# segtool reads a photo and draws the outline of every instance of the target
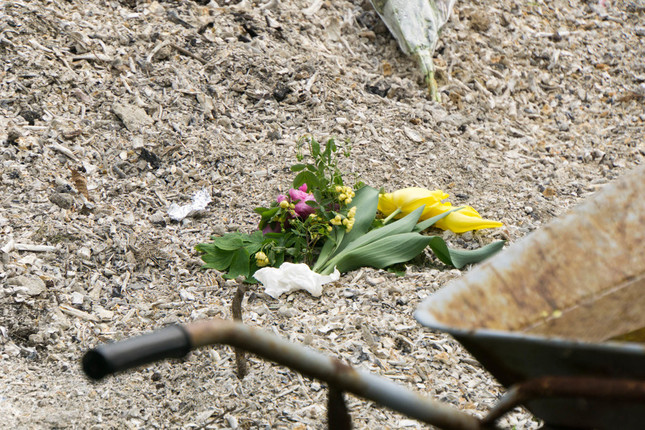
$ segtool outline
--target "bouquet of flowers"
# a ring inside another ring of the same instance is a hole
[[[261,281],[273,297],[298,288],[303,288],[318,296],[321,292],[321,285],[339,278],[340,274],[362,267],[384,268],[409,261],[429,247],[442,262],[457,268],[483,260],[503,248],[503,240],[473,251],[450,249],[441,237],[422,234],[432,226],[457,233],[484,228],[499,227],[501,223],[483,219],[473,207],[453,207],[444,200],[449,196],[439,190],[432,191],[420,188],[407,188],[388,194],[360,182],[347,187],[337,164],[336,155],[339,150],[334,139],[329,139],[323,147],[310,135],[298,142],[297,164],[290,169],[296,173],[291,189],[284,195],[279,195],[270,207],[261,207],[254,209],[260,216],[258,230],[250,234],[236,232],[212,238],[212,242],[196,245],[205,263],[204,267],[219,270],[228,278],[244,277],[247,282]],[[305,163],[302,150],[306,143],[313,161]]]

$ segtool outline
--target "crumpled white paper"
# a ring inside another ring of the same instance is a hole
[[[321,275],[311,270],[307,265],[302,263],[298,264],[285,262],[279,268],[267,267],[257,270],[253,276],[264,285],[267,294],[276,299],[282,294],[302,289],[306,290],[314,296],[319,297],[322,293],[322,285],[331,282],[337,281],[340,277],[340,273],[336,268],[331,275]]]
[[[170,218],[175,221],[180,221],[193,213],[204,209],[211,201],[211,196],[207,189],[203,189],[198,191],[193,195],[191,204],[180,206],[175,203],[172,203],[167,212]]]

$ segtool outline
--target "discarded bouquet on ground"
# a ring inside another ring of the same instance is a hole
[[[435,69],[433,61],[433,57],[441,29],[449,19],[455,0],[370,0],[373,6],[398,43],[402,51],[407,55],[412,55],[417,58],[425,79],[431,98],[437,102],[441,102],[435,78]]]
[[[305,289],[319,297],[322,284],[339,279],[340,274],[362,267],[385,268],[412,260],[429,247],[442,262],[457,268],[483,260],[501,249],[504,241],[495,242],[476,250],[458,250],[449,248],[441,237],[422,234],[432,226],[458,233],[485,228],[500,227],[501,223],[484,219],[471,207],[453,207],[445,201],[449,196],[439,190],[432,191],[420,188],[409,188],[386,194],[360,182],[351,186],[346,185],[337,164],[338,147],[332,138],[327,141],[323,149],[313,137],[305,137],[298,142],[297,164],[290,169],[297,173],[288,194],[279,195],[270,207],[261,207],[254,209],[261,217],[258,230],[250,234],[236,232],[212,238],[212,242],[199,244],[196,248],[203,253],[204,268],[212,268],[222,272],[226,278],[244,277],[248,282],[261,281],[273,297],[298,289]],[[305,163],[302,148],[308,146],[312,161]]]

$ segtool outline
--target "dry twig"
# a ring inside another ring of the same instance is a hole
[[[231,305],[233,319],[238,321],[243,322],[242,315],[242,304],[246,290],[246,288],[242,281],[239,281],[237,289]],[[246,355],[245,351],[237,348],[234,348],[236,356],[237,375],[239,379],[243,379],[247,373]]]

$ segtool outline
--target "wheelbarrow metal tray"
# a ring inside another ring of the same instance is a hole
[[[619,338],[642,339],[645,325],[645,168],[641,167],[604,188],[568,214],[533,233],[426,299],[414,314],[422,325],[450,333],[472,353],[503,385],[508,386],[544,376],[615,378],[619,380],[645,381],[645,344],[611,342]],[[527,402],[528,409],[549,425],[577,428],[642,428],[645,421],[645,407],[642,403],[581,398],[546,398]]]

